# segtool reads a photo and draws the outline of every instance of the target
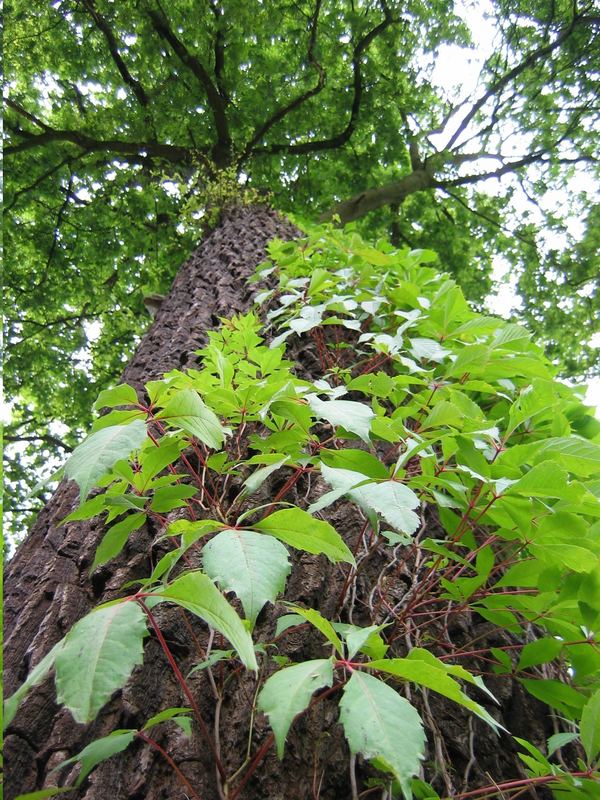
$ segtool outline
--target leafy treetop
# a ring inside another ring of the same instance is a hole
[[[492,9],[498,37],[473,96],[461,102],[431,82],[429,65],[443,45],[471,46],[469,30],[450,2],[362,2],[315,0],[297,3],[232,0],[182,0],[167,7],[156,0],[136,4],[65,0],[48,4],[14,0],[8,5],[6,47],[7,212],[6,339],[9,349],[6,389],[14,409],[6,439],[29,449],[9,465],[7,476],[21,510],[26,511],[23,462],[38,470],[49,455],[70,450],[87,423],[94,394],[118,375],[144,325],[143,294],[164,290],[203,226],[239,182],[269,194],[277,207],[311,219],[336,212],[343,220],[358,219],[361,228],[415,248],[432,245],[472,301],[479,302],[490,291],[492,257],[501,252],[518,273],[524,314],[566,373],[578,375],[594,368],[593,351],[580,337],[594,318],[597,245],[593,226],[597,208],[588,211],[585,237],[557,251],[539,232],[534,212],[512,212],[510,200],[522,188],[533,202],[543,205],[572,176],[592,171],[599,21],[591,6],[577,2],[496,2]],[[570,194],[569,208],[578,216],[592,203],[584,183]],[[557,213],[549,221],[565,241],[565,220]],[[69,430],[62,435],[50,423],[60,417]],[[496,178],[497,196],[482,190]]]

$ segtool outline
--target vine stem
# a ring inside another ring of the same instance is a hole
[[[169,764],[181,782],[186,788],[195,800],[202,800],[201,797],[191,784],[183,773],[177,766],[175,762],[159,743],[144,734],[143,731],[138,731],[136,735],[160,753],[162,756]]]
[[[560,781],[561,777],[588,778],[592,777],[592,771],[568,773],[568,776],[553,775],[541,776],[518,780],[510,781],[492,786],[483,787],[449,797],[444,798],[444,800],[464,800],[467,798],[482,798],[493,795],[499,791],[501,792],[508,791],[512,789],[519,789],[531,786]]]
[[[272,732],[267,738],[256,754],[254,758],[242,780],[231,796],[229,800],[236,800],[241,792],[260,763],[274,743],[274,735]]]
[[[193,710],[203,735],[209,746],[214,757],[219,774],[222,780],[226,781],[226,773],[225,771],[207,727],[202,717],[200,710],[194,697],[170,650],[166,641],[152,613],[141,598],[136,601],[139,603],[146,614],[169,663],[177,679]]]

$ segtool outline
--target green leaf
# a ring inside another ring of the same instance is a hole
[[[320,631],[329,641],[335,648],[340,656],[343,657],[343,646],[341,641],[331,623],[325,618],[315,609],[304,609],[298,606],[292,604],[288,604],[289,608],[298,615],[304,618]]]
[[[389,478],[389,471],[382,462],[371,454],[362,450],[350,449],[333,450],[321,449],[319,455],[322,463],[326,464],[328,467],[345,469],[356,472],[362,475],[362,479],[370,478],[376,480],[381,479],[385,480]]]
[[[384,683],[371,675],[355,671],[344,689],[343,697],[340,703],[340,720],[352,753],[359,753],[368,759],[380,759],[387,765],[399,782],[405,798],[412,798],[410,784],[412,776],[418,773],[421,761],[424,756],[425,735],[421,720],[417,712],[409,702]]]
[[[566,732],[555,734],[548,738],[547,744],[548,758],[555,752],[564,746],[579,738],[579,734],[574,731]]]
[[[351,660],[355,654],[360,651],[370,654],[368,651],[376,650],[383,651],[379,657],[384,657],[387,647],[378,633],[387,626],[386,624],[378,625],[373,625],[366,627],[360,627],[353,625],[340,623],[333,626],[336,631],[340,633],[344,638],[348,652],[347,657]]]
[[[113,407],[123,405],[134,405],[138,403],[137,393],[133,387],[127,384],[119,384],[117,386],[101,391],[94,405],[95,410],[99,410],[105,407]]]
[[[482,706],[467,696],[462,690],[457,682],[450,677],[446,670],[424,661],[415,659],[399,658],[395,659],[381,659],[367,663],[368,668],[387,673],[430,689],[448,698],[470,710],[496,730],[500,726]]]
[[[277,618],[275,637],[278,638],[283,632],[289,628],[298,626],[306,623],[306,620],[300,615],[295,613],[293,614],[285,614]]]
[[[96,740],[92,742],[76,755],[64,761],[55,768],[55,770],[61,769],[65,766],[80,761],[81,763],[81,769],[74,787],[79,787],[83,782],[87,776],[98,764],[116,754],[125,750],[132,742],[136,734],[136,730],[128,730],[126,731],[116,731],[108,736]]]
[[[186,500],[194,496],[198,490],[195,486],[191,486],[187,484],[176,484],[178,485],[166,486],[156,489],[150,507],[154,511],[160,513],[168,512],[176,508],[184,507],[187,505]]]
[[[188,707],[173,707],[164,710],[151,717],[145,724],[142,729],[145,731],[156,725],[166,721],[169,721],[179,716],[188,714],[192,709]]]
[[[364,509],[374,511],[382,515],[388,523],[398,530],[405,533],[414,533],[420,525],[420,517],[411,510],[419,506],[419,499],[411,489],[398,481],[366,482],[366,475],[343,469],[334,469],[322,463],[321,471],[325,480],[339,492],[346,494]],[[310,507],[315,508],[318,504]]]
[[[333,427],[340,426],[357,435],[368,444],[370,443],[369,435],[371,422],[376,415],[367,405],[354,401],[335,400],[323,401],[315,394],[307,394],[306,398],[311,408],[318,417],[327,420]]]
[[[297,508],[278,510],[259,522],[252,525],[252,529],[262,531],[296,548],[315,554],[323,554],[334,563],[342,561],[354,565],[354,557],[340,536],[329,523],[316,519],[307,512]]]
[[[291,459],[288,455],[272,464],[260,468],[251,474],[244,482],[244,496],[248,496],[256,492],[268,477]]]
[[[155,595],[168,601],[173,602],[187,609],[204,620],[228,639],[236,650],[241,660],[247,668],[256,671],[258,670],[252,639],[241,620],[208,576],[196,570],[180,577]]]
[[[585,704],[581,717],[580,728],[581,741],[587,756],[590,764],[594,762],[600,752],[600,689],[598,689]]]
[[[102,607],[93,611],[76,623],[65,637],[63,646],[57,655],[55,664],[56,674],[57,700],[68,707],[77,722],[87,723],[94,719],[101,707],[105,704],[115,691],[123,687],[135,666],[143,662],[143,639],[146,632],[145,614],[136,602],[123,602]]]
[[[552,707],[557,709],[570,719],[579,718],[585,703],[585,697],[574,688],[558,680],[544,679],[535,680],[529,679],[520,679],[520,681],[525,687],[530,694],[546,703]]]
[[[172,396],[161,411],[156,415],[156,419],[165,420],[175,427],[181,428],[190,435],[195,437],[212,449],[220,449],[228,429],[223,428],[214,412],[206,406],[198,394],[190,389],[185,389]]]
[[[550,459],[554,459],[571,472],[585,477],[600,473],[600,444],[590,441],[578,436],[550,438],[536,444],[534,451],[534,462],[538,463]]]
[[[304,662],[278,671],[267,680],[258,697],[258,709],[269,717],[269,723],[275,736],[278,758],[282,758],[287,734],[295,716],[306,709],[312,696],[318,689],[331,686],[333,682],[333,667],[331,659],[319,659]]]
[[[232,659],[234,656],[234,650],[213,649],[210,653],[208,657],[203,661],[195,666],[189,671],[188,676],[200,671],[210,668],[219,662]]]
[[[433,428],[443,426],[462,427],[462,424],[464,416],[458,407],[453,403],[446,401],[441,401],[434,406],[421,425],[421,429]]]
[[[8,698],[4,701],[3,724],[3,729],[7,728],[14,718],[20,704],[30,689],[42,682],[54,665],[55,660],[58,653],[63,646],[64,640],[60,640],[31,671],[22,685]]]
[[[226,591],[233,591],[240,599],[247,618],[254,624],[259,613],[267,602],[274,602],[279,593],[284,592],[286,579],[291,570],[287,549],[275,538],[244,530],[224,530],[212,539],[204,546],[202,554],[204,571]]]
[[[74,451],[64,466],[65,477],[76,480],[80,489],[80,501],[84,500],[93,486],[97,484],[98,480],[105,475],[116,462],[129,456],[133,450],[139,449],[147,437],[146,424],[140,420],[135,420],[129,424],[107,427],[92,434],[81,443]]]
[[[75,787],[68,786],[70,787],[50,787],[29,793],[18,795],[14,800],[45,800],[48,798],[54,797],[74,790]]]
[[[523,477],[506,489],[505,496],[516,494],[531,497],[569,498],[573,494],[568,484],[566,472],[556,463],[549,461],[545,461],[528,470]]]
[[[89,519],[98,515],[105,510],[107,499],[106,494],[100,494],[86,501],[66,517],[61,523],[61,525],[69,522]]]
[[[517,668],[519,670],[524,670],[531,666],[542,664],[554,660],[562,650],[563,642],[554,638],[542,638],[528,644],[523,647]]]
[[[139,487],[139,491],[144,491],[151,480],[170,464],[174,463],[178,458],[184,446],[183,442],[169,436],[164,436],[159,442],[157,447],[153,442],[151,447],[144,448],[140,453],[138,458],[141,468],[141,475],[142,481]]]
[[[90,569],[90,573],[94,571],[98,566],[105,563],[113,558],[120,553],[126,542],[130,533],[139,528],[143,525],[147,518],[146,514],[142,513],[134,513],[109,528],[103,538],[96,550],[94,561]]]

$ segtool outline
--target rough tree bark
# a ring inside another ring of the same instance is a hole
[[[59,527],[59,523],[77,505],[77,490],[73,482],[61,484],[9,565],[6,576],[5,692],[11,694],[34,666],[79,618],[100,602],[123,595],[123,583],[148,575],[161,552],[155,541],[159,532],[149,525],[133,534],[121,556],[88,576],[94,553],[104,531],[96,520]],[[123,375],[123,380],[137,387],[170,369],[193,364],[193,351],[205,341],[205,331],[219,324],[217,318],[248,309],[252,297],[245,280],[265,255],[265,246],[272,237],[293,238],[298,230],[266,208],[246,207],[228,213],[181,269],[169,294]],[[162,708],[184,704],[178,687],[155,636],[148,636],[143,666],[136,669],[126,687],[114,696],[91,726],[76,725],[69,712],[57,706],[52,676],[30,692],[6,734],[7,800],[44,786],[71,783],[78,768],[50,774],[52,768],[93,740],[118,728],[137,727]],[[316,704],[293,726],[282,763],[271,750],[239,794],[240,800],[321,798],[332,800],[351,796],[348,749],[337,721],[337,706],[333,697]],[[442,759],[449,774],[437,784],[442,794],[451,795],[493,781],[523,776],[510,736],[499,737],[478,720],[434,696],[424,697],[412,693],[429,729],[425,777],[435,780]],[[127,750],[99,766],[71,797],[81,800],[181,800],[188,797],[166,762],[140,740]],[[326,616],[333,616],[344,577],[343,569],[319,557],[296,554],[285,596],[318,609]],[[489,681],[502,706],[486,706],[512,732],[539,744],[551,732],[545,708],[525,694],[518,683],[505,676]],[[219,708],[221,759],[229,775],[244,761],[254,684],[251,676],[241,675]],[[202,800],[219,799],[212,754],[197,731],[190,742],[173,725],[159,728],[159,740],[185,772]],[[182,611],[161,606],[156,611],[162,630],[184,673],[199,659],[190,626],[200,640],[207,631]],[[301,632],[287,636],[285,654],[295,660],[325,657],[320,637]],[[340,504],[327,516],[352,549],[362,523],[354,506]],[[216,705],[205,671],[189,680],[208,726],[213,727]],[[489,639],[490,626],[482,620],[467,615],[458,620],[452,633],[456,640]],[[363,591],[388,568],[385,554],[374,553],[356,590]],[[265,718],[257,718],[251,752],[256,753],[270,734]],[[270,606],[259,618],[257,634],[272,633],[277,612]],[[296,353],[310,370],[310,349],[304,341]],[[371,624],[366,603],[354,618],[355,624]],[[357,767],[359,782],[376,773],[360,763]],[[296,499],[299,505],[306,488],[298,486]],[[437,524],[432,513],[428,518],[431,529]],[[399,591],[406,591],[406,582],[400,581]]]

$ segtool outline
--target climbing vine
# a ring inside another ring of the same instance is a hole
[[[373,775],[361,790],[353,773],[354,798],[380,784],[393,797],[442,798],[452,793],[442,765],[425,774],[426,729],[436,731],[427,699],[432,692],[452,701],[505,736],[486,676],[510,676],[556,712],[556,733],[544,744],[517,739],[526,777],[452,794],[452,798],[517,797],[528,787],[549,786],[562,798],[599,797],[600,657],[596,636],[600,626],[600,426],[575,390],[555,380],[552,366],[524,328],[471,311],[459,287],[435,266],[433,252],[399,250],[382,240],[372,246],[355,233],[319,227],[295,242],[271,242],[268,260],[256,270],[256,311],[224,320],[219,330],[210,332],[197,369],[175,370],[146,385],[143,397],[126,383],[100,393],[93,432],[72,454],[62,471],[80,487],[80,504],[62,523],[70,526],[99,515],[107,529],[90,566],[90,576],[121,553],[134,531],[151,522],[163,555],[153,561],[151,574],[82,618],[34,669],[5,706],[5,725],[10,724],[25,693],[54,669],[57,698],[79,723],[89,723],[144,659],[144,637],[154,634],[181,688],[182,707],[163,709],[138,729],[119,730],[92,743],[63,763],[82,765],[74,785],[49,788],[23,797],[48,798],[80,786],[97,764],[141,739],[168,761],[189,797],[200,798],[177,759],[152,736],[156,725],[177,725],[190,737],[194,725],[213,754],[221,797],[236,800],[273,745],[281,759],[293,721],[325,698],[336,697],[353,770],[358,756],[372,763]],[[191,673],[209,674],[217,702],[246,671],[255,681],[246,752],[232,773],[221,763],[218,726],[211,732],[189,684]],[[286,592],[286,585],[303,552],[330,561],[338,571],[341,587],[330,619]],[[157,606],[172,604],[202,622],[200,654],[190,674],[185,676],[161,629]],[[453,622],[475,614],[498,632],[494,645],[452,637]],[[341,502],[352,503],[360,522],[351,540],[341,535],[322,513]],[[322,639],[322,657],[296,662],[285,653],[290,632]],[[265,714],[272,732],[253,750],[253,724]],[[267,603],[279,608],[275,628],[267,631],[257,623]]]

